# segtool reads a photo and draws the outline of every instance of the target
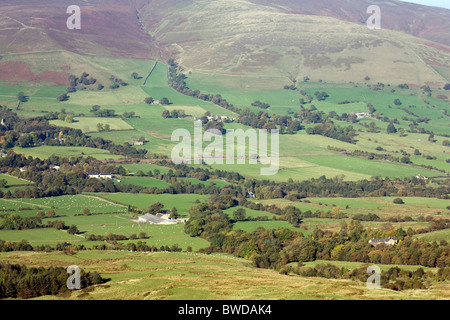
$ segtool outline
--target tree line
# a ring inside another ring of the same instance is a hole
[[[0,298],[15,298],[26,299],[49,295],[59,295],[70,291],[67,287],[67,282],[69,275],[64,267],[50,267],[46,268],[42,267],[37,268],[16,264],[11,264],[4,262],[0,262]],[[86,288],[95,285],[104,283],[108,280],[103,278],[95,271],[89,272],[81,270],[80,279],[81,288]]]

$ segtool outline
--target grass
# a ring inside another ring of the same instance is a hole
[[[110,154],[107,150],[98,149],[85,147],[67,146],[41,146],[37,147],[27,148],[14,147],[13,151],[18,154],[23,154],[26,156],[31,156],[34,158],[46,159],[53,155],[64,157],[74,157],[83,156],[85,157],[90,156],[99,160],[115,159],[115,160],[123,158],[122,156]]]
[[[147,188],[155,187],[161,189],[168,187],[170,184],[164,181],[157,179],[149,177],[125,177],[120,179],[120,183],[118,184],[127,184],[141,186]]]
[[[187,212],[190,206],[195,205],[195,202],[197,199],[201,202],[205,201],[210,197],[207,195],[185,194],[176,195],[168,194],[136,194],[118,193],[112,194],[100,193],[96,195],[105,199],[124,204],[125,205],[130,205],[135,206],[141,209],[145,210],[151,205],[157,202],[164,204],[164,208],[169,210],[176,207],[180,215],[187,215]]]
[[[431,242],[435,242],[439,243],[440,241],[444,240],[448,242],[450,241],[450,229],[443,229],[445,230],[440,230],[414,236],[416,238],[426,241]]]
[[[8,174],[0,174],[0,180],[6,180],[7,184],[6,186],[8,187],[13,186],[17,186],[32,185],[32,182],[28,181],[29,180],[22,179],[12,176]]]
[[[97,126],[99,123],[103,125],[107,124],[110,126],[110,130],[114,131],[121,130],[133,130],[135,129],[123,120],[119,118],[109,118],[87,117],[75,117],[73,123],[68,123],[64,121],[60,120],[53,120],[49,122],[52,124],[61,127],[68,127],[81,130],[85,133],[99,132]]]
[[[261,227],[268,230],[271,229],[275,229],[284,228],[296,231],[301,231],[301,229],[293,227],[293,226],[286,221],[241,221],[234,223],[233,228],[235,230],[240,229],[246,232],[252,232]]]

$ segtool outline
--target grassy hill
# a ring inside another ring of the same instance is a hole
[[[354,281],[295,276],[285,276],[271,270],[254,268],[245,260],[222,254],[211,255],[182,253],[136,253],[101,251],[81,251],[72,256],[65,255],[61,253],[36,253],[32,252],[16,253],[1,253],[1,260],[31,266],[67,266],[75,264],[88,271],[97,271],[102,277],[111,279],[105,284],[96,286],[88,290],[74,291],[69,295],[57,297],[45,296],[37,299],[63,299],[78,300],[82,299],[145,300],[220,300],[225,298],[231,300],[295,300],[310,299],[314,300],[347,299],[367,300],[372,299],[382,300],[413,299],[423,300],[448,298],[448,284],[445,282],[433,284],[432,290],[407,290],[399,292],[385,289],[375,290],[367,289],[364,283]],[[357,264],[346,263],[345,267],[355,268]]]
[[[283,7],[276,4],[268,5],[255,1],[236,0],[230,1],[205,1],[199,0],[180,3],[173,1],[168,1],[158,4],[152,3],[142,8],[140,14],[142,22],[151,35],[175,55],[182,65],[190,71],[202,72],[207,75],[222,74],[230,76],[236,88],[260,88],[263,83],[266,89],[271,88],[270,84],[283,81],[289,84],[290,78],[301,82],[306,75],[314,81],[340,82],[359,81],[368,76],[375,82],[409,83],[420,86],[433,83],[438,86],[450,81],[433,69],[430,65],[448,66],[449,49],[444,45],[437,46],[427,45],[428,41],[388,29],[370,30],[364,24],[347,22],[343,20],[322,15],[319,7],[309,15],[293,13],[289,8],[296,5],[287,4]],[[166,21],[179,21],[175,25]]]

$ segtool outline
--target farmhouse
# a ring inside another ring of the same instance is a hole
[[[101,173],[99,172],[97,173],[88,173],[88,178],[94,178],[99,179],[108,180],[112,179],[112,174]]]
[[[357,119],[370,118],[372,118],[372,115],[366,112],[362,112],[358,113],[353,112],[350,114],[352,114],[356,115]]]
[[[370,239],[368,243],[372,245],[372,246],[376,246],[380,244],[385,244],[383,245],[388,246],[396,244],[398,241],[399,240],[395,237],[389,237],[387,238],[376,238]]]
[[[135,146],[143,146],[144,145],[144,141],[136,141],[132,144]]]
[[[168,218],[159,217],[159,216],[147,213],[148,214],[143,215],[138,218],[138,222],[140,223],[151,224],[166,224],[164,225],[171,224],[178,224],[178,221]]]

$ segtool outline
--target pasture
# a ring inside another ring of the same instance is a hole
[[[130,130],[134,130],[134,128],[123,120],[119,118],[113,118],[91,117],[75,117],[74,122],[70,123],[60,120],[53,120],[49,122],[52,124],[61,127],[68,127],[81,130],[85,133],[99,132],[98,128],[98,124],[106,125],[106,124],[110,126],[110,131]]]
[[[109,151],[100,149],[84,147],[70,146],[37,146],[39,147],[26,148],[14,147],[13,151],[18,154],[23,154],[28,157],[29,156],[36,158],[44,159],[48,158],[53,155],[63,157],[77,157],[81,156],[86,157],[90,156],[99,160],[115,159],[114,160],[123,158],[123,156],[110,154]]]
[[[185,194],[174,195],[170,194],[146,194],[108,193],[97,193],[96,196],[121,204],[135,206],[143,210],[145,210],[151,205],[157,202],[161,202],[164,205],[164,209],[169,210],[176,206],[179,214],[183,216],[187,216],[189,207],[195,205],[196,199],[203,203],[209,199],[209,195]]]

